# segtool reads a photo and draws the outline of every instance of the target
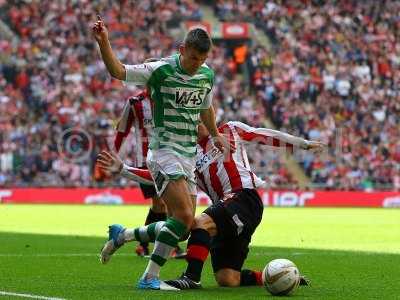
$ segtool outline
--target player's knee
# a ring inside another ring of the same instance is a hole
[[[203,213],[200,215],[195,217],[193,224],[192,229],[203,229],[207,231],[211,236],[215,236],[217,232],[217,228],[215,223],[213,219],[211,217],[204,213]]]
[[[192,229],[205,229],[206,225],[203,219],[198,216],[194,218],[193,222]]]
[[[240,285],[240,272],[239,272],[232,270],[219,270],[215,275],[216,280],[219,286],[224,287],[236,287]]]
[[[178,212],[175,213],[175,218],[179,220],[181,222],[185,224],[188,230],[189,231],[192,226],[194,219],[194,217],[192,211],[189,209],[183,209]]]

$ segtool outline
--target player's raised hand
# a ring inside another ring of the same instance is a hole
[[[328,146],[324,143],[319,141],[308,141],[308,145],[306,149],[307,150],[316,153],[320,153]]]
[[[100,154],[98,154],[96,162],[100,168],[107,172],[114,174],[120,173],[122,169],[123,165],[123,163],[121,159],[115,152],[111,152],[103,150]]]
[[[100,15],[97,15],[97,20],[92,27],[92,31],[95,38],[98,43],[109,40],[108,39],[108,31]]]

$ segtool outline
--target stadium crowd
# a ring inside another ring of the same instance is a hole
[[[293,5],[280,1],[218,1],[215,7],[216,15],[223,20],[240,19],[253,22],[267,34],[272,47],[249,46],[247,64],[250,71],[252,90],[247,90],[239,70],[232,61],[231,54],[223,44],[216,45],[208,62],[216,73],[214,100],[219,121],[238,120],[253,126],[262,126],[265,116],[269,117],[278,129],[330,143],[330,154],[323,159],[311,155],[301,157],[302,164],[314,184],[337,189],[365,189],[379,187],[394,187],[400,190],[400,150],[399,127],[400,94],[398,88],[400,83],[399,4],[389,0],[386,6],[356,1],[330,1],[318,6],[311,1],[295,1]],[[113,126],[121,111],[127,97],[134,92],[135,87],[125,86],[107,76],[90,31],[96,12],[100,12],[109,29],[111,40],[119,58],[126,62],[140,62],[150,57],[163,57],[177,50],[176,28],[185,20],[201,20],[202,14],[197,3],[191,0],[178,1],[49,1],[15,1],[11,3],[0,1],[1,18],[18,37],[18,42],[0,41],[0,185],[77,186],[91,186],[100,184],[93,166],[95,156],[114,136]],[[251,157],[254,169],[274,187],[297,186],[277,154],[266,155],[259,148]],[[86,131],[94,142],[87,161],[66,160],[60,153],[60,143],[65,144],[66,136],[62,133],[71,128]],[[123,179],[117,179],[115,185],[129,184]]]
[[[264,104],[267,114],[278,128],[285,131],[296,130],[299,134],[312,139],[319,139],[329,144],[329,155],[324,159],[312,156],[303,157],[303,166],[315,185],[328,188],[353,189],[394,188],[400,190],[400,16],[400,1],[382,1],[218,1],[215,5],[215,13],[221,20],[252,21],[269,36],[270,50],[260,49],[252,61],[262,59],[264,64],[254,64],[253,86],[257,96]]]
[[[1,18],[19,38],[17,44],[1,39],[0,106],[1,115],[0,154],[0,185],[24,186],[92,186],[98,184],[99,175],[93,165],[94,159],[100,149],[111,143],[114,133],[113,127],[120,114],[126,98],[134,92],[135,87],[123,87],[120,82],[111,79],[105,71],[90,31],[90,25],[96,17],[95,12],[100,12],[107,25],[117,54],[121,60],[128,62],[140,62],[150,57],[162,57],[175,52],[177,48],[176,38],[169,34],[185,19],[201,20],[201,11],[194,1],[142,1],[138,4],[128,1],[117,2],[103,1],[52,1],[32,2],[17,1],[12,4],[2,3]],[[215,93],[219,120],[245,119],[254,125],[260,125],[263,117],[263,111],[254,112],[251,108],[253,104],[238,78],[226,64],[227,52],[223,45],[214,47],[210,62],[217,74]],[[79,141],[80,135],[75,140],[67,133],[72,127],[75,135],[85,131],[92,140],[92,144],[76,145],[79,149],[73,149],[73,143]],[[66,158],[78,158],[88,150],[82,147],[93,146],[87,161]],[[271,175],[285,167],[278,162],[269,167]],[[113,183],[124,186],[128,183],[122,178]],[[68,141],[72,143],[72,149],[63,147]],[[132,156],[127,145],[126,159]],[[72,154],[67,157],[59,154]]]

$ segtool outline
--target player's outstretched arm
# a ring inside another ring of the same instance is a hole
[[[92,27],[92,31],[95,38],[99,46],[102,58],[105,65],[111,76],[112,76],[120,80],[126,80],[126,73],[124,65],[119,61],[113,52],[109,40],[108,35],[108,31],[103,21],[98,14],[97,20]]]
[[[97,163],[100,168],[108,173],[115,175],[119,174],[124,177],[131,180],[135,181],[139,183],[150,185],[154,185],[150,172],[147,170],[131,167],[124,164],[119,156],[115,152],[111,152],[103,150],[97,157]]]
[[[299,147],[302,149],[309,150],[315,152],[319,152],[323,151],[326,146],[324,143],[317,141],[311,141],[276,130],[265,128],[255,128],[243,123],[239,122],[231,122],[234,126],[239,135],[242,140],[254,143],[276,147],[287,147],[291,148],[295,147]]]

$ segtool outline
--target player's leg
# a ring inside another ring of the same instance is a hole
[[[247,256],[249,250],[248,246],[250,241],[247,237],[239,235],[235,237],[223,238],[214,241],[211,251],[211,260],[215,278],[219,286],[230,287],[236,287],[242,285],[242,268],[244,262]],[[250,271],[252,275],[261,275],[261,272]],[[243,279],[247,279],[248,272],[243,272],[246,278]]]
[[[187,268],[181,277],[175,280],[168,280],[167,283],[180,289],[192,289],[201,287],[200,282],[201,275],[204,263],[207,257],[211,247],[214,254],[221,252],[221,256],[226,256],[215,262],[213,266],[216,273],[227,266],[231,267],[230,262],[239,259],[237,255],[229,253],[237,246],[233,244],[228,247],[224,247],[224,242],[237,239],[238,225],[232,219],[232,215],[228,212],[224,203],[218,202],[205,210],[201,215],[196,217],[188,243],[186,259],[188,263]],[[240,281],[240,268],[236,276]],[[221,280],[225,279],[225,275]]]
[[[211,253],[213,268],[216,280],[220,286],[239,286],[241,277],[240,271],[244,261],[247,256],[249,239],[242,238],[238,233],[238,225],[233,221],[230,213],[228,213],[227,208],[222,202],[218,202],[205,210],[201,215],[196,217],[188,243],[186,259],[188,263],[186,270],[179,279],[171,280],[167,280],[166,283],[180,289],[195,289],[201,287],[200,280],[203,266],[211,247]]]
[[[157,196],[154,186],[144,185],[140,185],[145,198],[148,198],[152,197],[152,206],[146,220],[145,225],[137,228],[125,228],[119,224],[114,224],[109,227],[109,238],[101,250],[100,259],[103,264],[106,264],[110,260],[112,255],[123,245],[127,242],[136,241],[140,241],[140,248],[135,250],[138,254],[148,255],[148,247],[146,252],[146,246],[150,242],[154,242],[156,236],[165,222],[166,216],[166,207],[162,199]]]
[[[217,282],[220,286],[226,286],[230,287],[254,285],[262,285],[261,275],[261,271],[242,269],[245,260],[248,254],[251,238],[257,227],[261,221],[263,212],[263,207],[262,202],[256,190],[244,189],[233,197],[225,201],[225,210],[229,216],[232,216],[231,220],[236,224],[236,236],[230,236],[226,234],[220,240],[216,240],[211,250],[211,257],[215,278]]]
[[[167,209],[165,204],[162,198],[158,197],[154,185],[145,185],[141,184],[140,187],[142,191],[143,195],[145,199],[151,198],[152,204],[150,208],[146,217],[145,224],[143,225],[148,225],[160,221],[165,221],[167,217]],[[140,256],[145,256],[149,255],[149,242],[141,242],[136,248],[135,252]]]
[[[171,254],[171,250],[177,246],[177,242],[182,238],[191,226],[193,220],[195,208],[192,196],[196,194],[196,187],[194,181],[194,175],[191,167],[192,161],[183,159],[178,161],[177,157],[168,153],[157,160],[152,160],[152,154],[149,152],[151,170],[157,185],[156,189],[158,196],[163,198],[171,215],[165,222],[161,221],[137,228],[126,229],[122,225],[116,224],[109,226],[109,238],[101,250],[101,262],[104,264],[108,262],[113,254],[125,243],[130,241],[149,242],[155,242],[155,246],[150,260],[142,279],[153,278],[158,278],[160,268]],[[155,288],[160,283],[155,281],[155,285],[152,285],[148,288]],[[170,174],[163,172],[163,168],[171,171]],[[188,185],[186,178],[190,181]]]
[[[185,272],[178,279],[165,281],[168,285],[173,286],[179,289],[194,289],[201,288],[200,279],[204,263],[207,258],[210,248],[211,237],[217,234],[217,228],[215,223],[211,217],[204,213],[203,213],[195,218],[187,245],[187,250],[186,259],[188,264]]]
[[[143,225],[148,225],[160,221],[165,221],[167,218],[167,208],[162,198],[158,197],[154,185],[147,185],[141,184],[140,187],[142,191],[143,195],[145,199],[151,198],[152,204],[150,208],[146,217],[145,224]],[[149,242],[140,242],[137,246],[135,250],[138,256],[149,256]],[[181,248],[177,245],[172,254],[172,257],[179,259],[185,258],[186,252]]]
[[[219,202],[206,209],[203,214],[195,218],[195,222],[188,242],[187,257],[188,267],[181,277],[175,280],[168,280],[167,283],[180,289],[190,289],[200,287],[200,279],[204,262],[206,259],[211,245],[211,254],[214,272],[218,283],[223,286],[236,286],[240,285],[241,273],[241,268],[246,257],[251,236],[261,219],[263,209],[261,200],[256,192],[249,191],[246,191],[235,194],[232,198],[228,199],[224,202]],[[210,237],[213,236],[212,243]]]
[[[246,286],[257,285],[262,285],[262,272],[259,270],[242,269],[244,263],[247,257],[249,250],[249,245],[251,238],[251,234],[244,233],[236,237],[218,240],[216,240],[211,250],[211,259],[215,278],[219,286],[228,287]]]
[[[158,278],[160,269],[165,263],[172,251],[177,245],[179,240],[188,230],[191,226],[193,221],[193,209],[188,188],[185,178],[181,177],[176,180],[170,181],[167,186],[163,194],[163,198],[168,208],[170,214],[160,232],[156,237],[153,253],[151,254],[151,258],[142,279],[154,278]]]
[[[241,273],[238,271],[233,269],[225,268],[217,271],[214,275],[217,282],[219,286],[230,287],[236,287],[240,285]]]
[[[186,258],[187,253],[181,248],[180,249],[179,243],[171,255],[173,257],[177,259],[182,259]],[[197,200],[197,195],[193,194],[197,192],[197,187],[196,187],[193,185],[191,189],[191,198],[193,210],[193,215],[195,215],[196,206]],[[188,239],[190,232],[189,230],[183,237],[181,237],[180,241],[185,241]]]
[[[231,253],[224,253],[234,249],[228,249],[228,247],[224,247],[224,242],[237,239],[237,224],[233,222],[231,214],[228,213],[226,206],[227,202],[217,202],[205,210],[201,215],[196,217],[187,246],[187,254],[186,259],[188,263],[187,268],[179,279],[165,281],[169,284],[180,289],[192,289],[201,287],[200,280],[203,267],[205,261],[211,248],[212,248],[212,257],[221,253],[221,256],[225,255],[226,257],[222,257],[214,262],[213,266],[215,273],[226,266],[230,266],[231,261],[237,258],[237,254],[231,259]],[[235,247],[230,244],[230,248]]]
[[[143,243],[155,242],[157,236],[167,221],[159,221],[157,222],[135,228],[124,228],[122,225],[116,224],[109,226],[109,233],[110,235],[109,240],[103,248],[102,253],[102,262],[107,263],[114,252],[123,245],[128,242],[137,241]],[[193,208],[189,208],[188,211],[190,214]]]
[[[165,221],[160,221],[154,223],[136,228],[126,228],[119,224],[114,224],[109,226],[109,237],[107,242],[106,242],[101,250],[100,257],[100,261],[104,264],[108,263],[114,253],[127,242],[136,241],[143,243],[154,242],[156,236],[160,233],[161,229],[165,224]]]
[[[252,236],[262,218],[263,209],[260,204],[261,200],[255,191],[245,191],[238,195],[238,199],[234,202],[226,203],[226,209],[230,215],[237,215],[239,220],[246,220],[243,230],[237,237],[231,238],[225,238],[226,234],[219,234],[213,242],[211,250],[211,258],[216,281],[221,286],[229,287],[262,285],[262,272],[258,270],[242,269],[244,262],[247,257],[249,244]],[[301,276],[300,281],[301,285],[310,285],[309,281],[305,276]],[[222,236],[222,241],[217,238]]]
[[[243,270],[239,271],[229,268],[224,268],[219,270],[215,274],[215,278],[219,286],[231,287],[244,286],[252,286],[257,285],[262,286],[262,272],[257,270],[241,269]]]
[[[193,213],[194,209],[191,196],[195,194],[194,175],[194,159],[187,159],[177,156],[169,151],[150,151],[147,158],[147,163],[148,167],[151,172],[155,182],[158,195],[162,197],[167,207],[169,215],[164,225],[156,237],[153,251],[146,269],[143,275],[139,281],[138,288],[145,289],[163,289],[162,284],[159,279],[160,268],[165,264],[173,249],[177,246],[178,242],[192,226],[194,215]]]

